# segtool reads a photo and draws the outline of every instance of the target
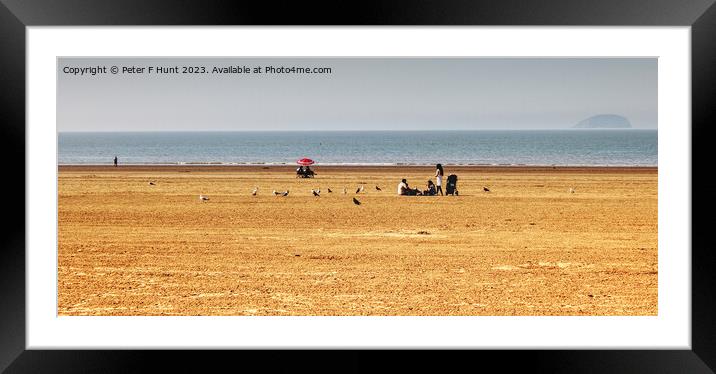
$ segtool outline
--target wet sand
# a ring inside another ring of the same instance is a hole
[[[446,174],[457,173],[459,197],[396,196],[397,183],[405,177],[412,186],[423,188],[435,171],[428,167],[316,167],[316,179],[296,179],[293,167],[269,166],[118,166],[60,166],[59,175],[58,315],[657,315],[657,168],[446,167]],[[291,191],[287,197],[273,196],[272,190]],[[321,197],[312,197],[311,188],[321,188]],[[356,195],[355,189],[365,184],[365,192]],[[199,193],[209,196],[209,201],[199,201]],[[360,207],[352,203],[354,196],[361,201]],[[258,185],[257,197],[250,193]]]

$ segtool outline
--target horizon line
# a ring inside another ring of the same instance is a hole
[[[251,132],[255,133],[278,132],[428,132],[451,131],[543,131],[566,130],[584,131],[605,130],[658,130],[658,128],[635,127],[625,128],[578,128],[568,127],[566,128],[510,128],[512,129],[498,128],[464,129],[371,129],[367,130],[349,129],[336,130],[334,129],[320,129],[260,130],[242,129],[238,130],[226,129],[213,129],[191,130],[176,129],[160,130],[61,130],[57,130],[57,133],[150,133],[173,132],[184,132],[188,133],[203,132]]]

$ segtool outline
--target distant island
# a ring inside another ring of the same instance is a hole
[[[596,115],[583,120],[572,127],[575,128],[600,129],[611,128],[631,128],[631,125],[628,119],[624,117],[619,115],[609,114],[599,114],[601,115]]]

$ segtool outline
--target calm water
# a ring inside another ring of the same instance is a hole
[[[437,164],[516,165],[616,165],[657,166],[657,130],[536,130],[486,131],[340,132],[203,132],[59,133],[59,164],[111,164],[114,156],[118,156],[120,164],[200,164],[209,163],[232,164],[294,164],[298,158],[309,157],[322,164]]]

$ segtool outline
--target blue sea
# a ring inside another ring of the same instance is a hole
[[[318,165],[433,165],[437,163],[452,165],[553,165],[576,166],[658,166],[657,130],[622,129],[618,130],[576,130],[516,130],[438,131],[357,131],[243,132],[67,132],[58,134],[59,164],[111,164],[116,155],[120,164],[260,164],[295,164],[296,160],[305,157],[315,160]]]

